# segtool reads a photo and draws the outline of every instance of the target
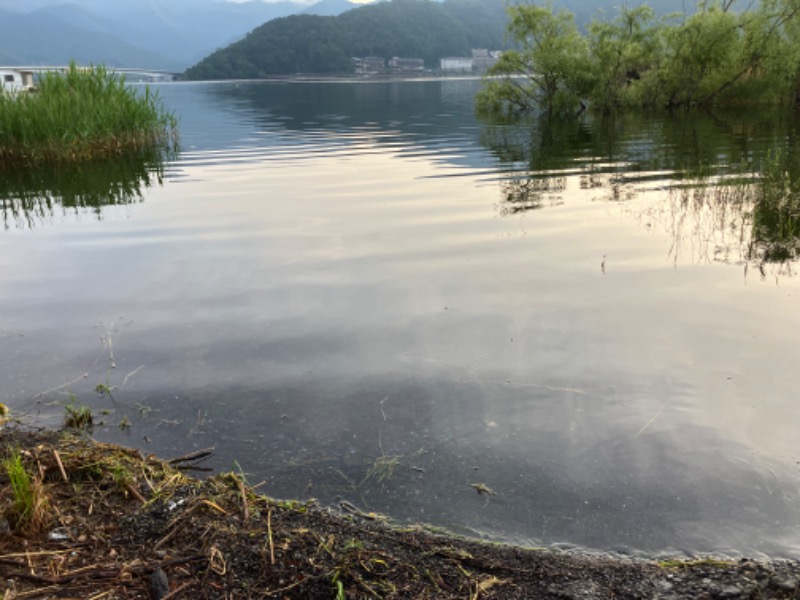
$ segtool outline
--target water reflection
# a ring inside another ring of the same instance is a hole
[[[117,205],[128,205],[143,201],[146,188],[163,184],[165,157],[161,152],[150,152],[118,159],[64,166],[50,166],[33,169],[23,169],[4,172],[0,182],[0,212],[5,229],[14,228],[22,229],[35,227],[47,222],[58,213],[76,215],[93,214],[98,220],[102,219],[104,208]]]
[[[781,204],[795,183],[774,184],[774,204],[735,191],[756,190],[769,148],[789,148],[795,125],[756,118],[629,119],[489,127],[476,123],[470,103],[476,81],[358,84],[181,84],[162,87],[166,104],[180,114],[185,152],[166,169],[166,186],[140,184],[146,202],[132,219],[104,219],[89,228],[58,222],[34,235],[0,234],[0,394],[14,412],[37,411],[57,425],[70,392],[99,412],[112,410],[94,435],[168,456],[215,445],[214,468],[231,470],[234,460],[273,497],[314,497],[327,506],[341,496],[366,509],[479,535],[534,544],[559,543],[653,553],[675,550],[799,556],[798,390],[796,277],[777,287],[757,282],[760,258],[780,255],[762,245],[778,239],[794,257],[791,203]],[[752,286],[732,267],[753,239]],[[692,267],[675,269],[670,258],[694,250]],[[480,482],[498,492],[487,501],[470,486]],[[113,388],[115,404],[95,390],[100,383]]]
[[[430,81],[295,83],[210,84],[200,88],[205,104],[202,114],[197,103],[189,108],[194,114],[185,114],[182,123],[182,136],[190,146],[194,143],[230,146],[228,154],[215,153],[214,162],[277,158],[304,161],[323,155],[355,156],[383,151],[396,153],[400,157],[418,158],[449,166],[491,168],[495,166],[478,145],[480,127],[473,116],[472,97],[480,85],[480,79]],[[202,129],[191,130],[195,125]]]
[[[487,126],[480,139],[508,169],[508,175],[500,180],[502,199],[498,209],[501,215],[509,216],[563,203],[568,189],[597,190],[593,198],[613,203],[641,200],[632,211],[647,228],[658,222],[674,238],[670,254],[677,261],[680,250],[690,241],[693,253],[702,260],[743,263],[756,267],[763,275],[766,263],[781,264],[780,273],[789,274],[800,249],[800,164],[794,142],[797,138],[797,119],[790,115],[756,116],[724,114],[720,115],[678,115],[674,118],[649,120],[640,116],[604,120],[562,121],[542,118],[520,126]]]

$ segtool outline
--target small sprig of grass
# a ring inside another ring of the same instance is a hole
[[[91,409],[87,406],[79,403],[76,397],[72,395],[69,401],[65,404],[64,427],[68,429],[83,430],[89,430],[93,427],[94,421],[93,415]]]
[[[15,528],[34,532],[42,530],[46,522],[46,509],[47,503],[43,485],[40,479],[31,476],[26,469],[19,451],[14,451],[12,455],[3,461],[3,467],[9,478],[13,494],[13,502],[8,515],[10,521]]]
[[[362,483],[368,479],[373,478],[379,482],[382,483],[392,477],[395,468],[400,462],[401,457],[397,456],[392,456],[382,455],[375,459],[375,460],[368,470],[366,475]]]

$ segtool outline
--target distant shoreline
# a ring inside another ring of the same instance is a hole
[[[295,83],[321,83],[330,82],[363,83],[379,83],[425,81],[479,81],[485,78],[485,74],[455,74],[451,75],[432,73],[419,74],[400,74],[394,75],[388,74],[366,75],[368,76],[340,74],[336,75],[310,74],[276,75],[260,78],[228,79],[216,79],[200,80],[176,78],[173,82],[188,83],[240,83],[245,82],[249,83],[258,82],[284,83],[288,82]]]

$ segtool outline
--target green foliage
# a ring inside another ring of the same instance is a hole
[[[75,397],[71,396],[70,400],[65,405],[64,427],[69,429],[84,430],[92,429],[94,421],[91,409],[87,406],[79,403]]]
[[[141,94],[125,84],[125,78],[108,71],[102,66],[83,69],[72,63],[66,73],[46,72],[40,76],[36,93],[0,94],[0,169],[4,170],[19,165],[76,163],[138,153],[155,148],[169,148],[174,146],[177,133],[177,119],[164,108],[157,94],[146,88]]]
[[[386,480],[391,479],[395,468],[400,462],[400,456],[390,456],[382,455],[376,459],[370,467],[362,483],[371,478],[373,478],[382,483]]]
[[[428,66],[437,66],[439,57],[451,55],[463,55],[469,52],[466,28],[437,4],[424,0],[394,0],[386,3],[378,3],[346,12],[338,18],[341,25],[349,34],[349,46],[351,56],[377,55],[386,58],[394,56],[410,56],[423,58]]]
[[[657,19],[651,7],[621,8],[613,20],[594,18],[586,35],[578,33],[571,13],[553,11],[551,6],[526,5],[509,7],[510,22],[508,32],[520,49],[508,52],[490,72],[476,103],[480,112],[497,116],[519,116],[541,110],[550,114],[568,114],[584,99],[589,99],[594,110],[608,113],[627,108],[664,109],[688,108],[736,104],[800,102],[800,2],[796,0],[764,0],[755,8],[736,13],[730,1],[701,0],[693,14]]]
[[[625,7],[621,8],[617,17],[612,21],[594,19],[588,27],[592,69],[597,79],[590,95],[594,106],[601,111],[610,112],[622,106],[646,101],[637,95],[642,87],[636,84],[652,65],[657,64],[659,55],[663,48],[663,24],[654,23],[655,13],[649,6],[643,5],[632,9]]]
[[[507,20],[501,0],[446,0],[442,4],[428,0],[392,0],[363,6],[334,17],[311,15],[296,15],[272,20],[255,29],[242,40],[212,54],[186,71],[185,78],[198,80],[207,79],[259,78],[271,75],[348,73],[352,72],[351,57],[378,56],[387,59],[397,56],[423,58],[429,67],[437,67],[440,57],[470,55],[471,47],[503,48],[503,32]]]
[[[749,259],[758,258],[761,262],[778,263],[797,260],[800,256],[800,165],[797,158],[788,153],[774,152],[765,159],[761,171],[761,175],[756,181],[753,206],[752,241]]]
[[[15,451],[3,461],[2,466],[8,476],[13,494],[13,503],[8,515],[13,525],[17,528],[35,532],[42,528],[46,519],[45,511],[47,504],[41,481],[32,477],[26,469],[19,451]]]
[[[489,71],[486,86],[478,95],[477,102],[481,110],[500,114],[519,111],[528,112],[539,106],[549,114],[563,114],[574,111],[591,88],[594,76],[589,68],[588,44],[575,25],[574,16],[567,11],[553,12],[551,4],[545,7],[533,5],[511,6],[507,9],[511,20],[507,31],[518,43],[520,47],[503,53],[502,57]]]
[[[721,91],[726,82],[734,79],[742,64],[740,31],[737,15],[722,9],[717,5],[701,5],[700,10],[686,20],[681,26],[665,29],[666,59],[662,63],[657,77],[662,93],[661,101],[670,107],[689,107],[704,103]]]
[[[23,464],[20,452],[15,452],[3,462],[3,466],[9,478],[13,493],[13,505],[12,510],[17,522],[24,522],[29,519],[32,513],[34,505],[34,500],[33,483]]]

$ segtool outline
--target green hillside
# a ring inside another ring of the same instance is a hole
[[[242,40],[215,52],[185,72],[186,79],[217,79],[256,78],[271,75],[285,75],[299,72],[321,74],[346,73],[352,70],[350,58],[356,56],[380,56],[387,59],[394,56],[424,58],[427,67],[438,67],[438,59],[444,56],[469,56],[471,48],[480,47],[496,49],[504,47],[504,32],[507,19],[503,0],[446,0],[442,4],[425,0],[392,0],[353,9],[335,17],[312,15],[297,15],[272,20],[255,29]]]

